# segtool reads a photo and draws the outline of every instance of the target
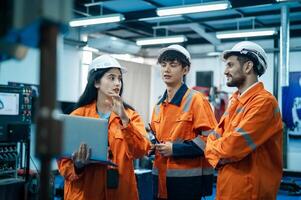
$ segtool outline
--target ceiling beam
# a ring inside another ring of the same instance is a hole
[[[210,42],[212,44],[216,46],[217,45],[221,44],[220,40],[216,38],[215,34],[213,33],[209,33],[205,31],[205,27],[199,24],[195,23],[190,23],[186,24],[182,24],[166,26],[162,26],[162,28],[170,29],[171,28],[189,28],[198,34],[203,38]]]
[[[263,23],[255,17],[254,18],[254,22],[259,24],[260,25],[264,27],[266,25]],[[245,14],[242,10],[241,12],[241,9],[236,9],[236,11],[240,13],[244,18]]]
[[[162,7],[163,5],[156,2],[152,0],[143,0],[148,3],[149,3],[154,6],[157,7]]]
[[[215,34],[206,32],[204,27],[196,23],[192,23],[194,24],[191,24],[188,26],[202,37],[208,41],[215,46],[222,44],[220,43],[222,42],[218,39],[217,39]]]

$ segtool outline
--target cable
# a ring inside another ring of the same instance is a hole
[[[34,165],[36,172],[37,170],[37,175],[40,176],[40,173],[32,157],[33,156],[30,156],[30,160],[31,160],[33,165]]]
[[[38,193],[40,189],[40,173],[32,157],[33,156],[30,156],[30,160],[31,160],[34,166],[37,173],[36,174],[36,182],[34,185],[33,181],[35,177],[34,175],[30,176],[30,178],[28,182],[28,186],[27,184],[28,189],[31,194],[38,194]]]

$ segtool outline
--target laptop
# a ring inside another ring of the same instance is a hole
[[[62,123],[63,130],[62,131],[63,135],[62,140],[63,140],[62,151],[61,156],[64,157],[71,158],[73,152],[78,151],[80,144],[83,143],[87,144],[90,149],[91,147],[90,163],[96,163],[113,164],[107,160],[108,142],[108,120],[104,119],[69,115],[60,114],[59,117],[61,119]]]

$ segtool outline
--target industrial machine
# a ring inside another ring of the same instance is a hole
[[[0,199],[23,199],[25,192],[25,185],[28,179],[29,173],[30,149],[30,130],[32,111],[32,89],[28,87],[0,85],[0,192]],[[17,172],[21,169],[25,172],[23,177],[18,176]]]

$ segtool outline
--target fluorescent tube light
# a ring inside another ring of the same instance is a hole
[[[145,38],[136,40],[136,44],[140,46],[145,45],[153,45],[160,44],[177,43],[181,43],[186,41],[188,39],[183,35],[178,35],[176,36],[169,36],[161,37]]]
[[[272,35],[277,34],[277,32],[275,28],[271,28],[267,29],[253,29],[243,30],[231,31],[217,32],[216,35],[217,38],[220,39],[236,38],[249,37],[267,36],[271,36]]]
[[[110,15],[105,15],[89,17],[81,18],[70,21],[69,24],[72,27],[85,26],[99,24],[109,23],[118,22],[124,20],[124,16],[120,14],[114,14]]]
[[[157,9],[157,15],[161,16],[174,15],[184,14],[202,12],[213,11],[218,10],[222,10],[226,9],[230,7],[230,5],[228,1],[215,1],[217,2],[204,3],[198,4],[194,4],[179,6],[168,7],[160,8]]]
[[[100,51],[97,49],[92,47],[86,46],[84,46],[83,49],[84,51],[88,51],[97,53]]]
[[[221,52],[209,52],[205,55],[210,56],[220,56],[221,54]]]

